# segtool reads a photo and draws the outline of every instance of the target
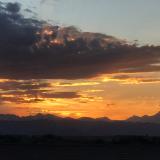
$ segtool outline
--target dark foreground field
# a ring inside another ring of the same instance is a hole
[[[160,160],[160,149],[159,138],[155,137],[129,137],[125,136],[121,137],[105,137],[101,138],[95,137],[72,137],[66,138],[50,136],[27,137],[21,136],[0,136],[0,160]]]
[[[62,146],[58,147],[46,146],[29,146],[7,145],[3,145],[1,146],[0,147],[0,154],[1,160],[159,160],[160,156],[160,149],[159,147],[151,146],[132,146],[124,145],[126,146],[121,145],[115,146],[110,146],[106,147],[102,146],[92,146],[88,147],[78,146]]]

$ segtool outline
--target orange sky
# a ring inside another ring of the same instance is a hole
[[[137,115],[141,116],[146,114],[151,115],[159,111],[160,111],[160,86],[157,73],[147,73],[139,74],[133,73],[135,74],[127,74],[105,75],[97,77],[91,79],[81,80],[37,80],[29,82],[21,81],[16,81],[20,86],[22,85],[24,89],[20,89],[14,88],[13,80],[0,80],[3,87],[7,86],[11,82],[11,90],[7,90],[2,92],[1,97],[14,97],[14,99],[4,99],[1,104],[0,113],[23,115],[42,113],[46,114],[47,113],[54,114],[66,117],[70,116],[75,118],[82,117],[108,117],[112,119],[125,119],[133,115]],[[20,95],[12,91],[14,90],[19,91],[23,93],[29,90],[33,92],[36,90],[37,94],[28,95],[24,93],[25,94]],[[54,93],[54,96],[49,97],[38,93],[41,89],[43,93],[44,92]],[[41,86],[42,81],[51,84],[48,86]],[[71,95],[67,95],[68,92],[76,93],[79,96]],[[31,101],[34,99],[41,99],[38,101]],[[35,88],[31,86],[37,85],[38,87]],[[16,99],[21,98],[22,100],[16,100]],[[27,88],[23,86],[29,86]],[[59,94],[55,96],[55,93]],[[63,93],[65,95],[60,95]]]

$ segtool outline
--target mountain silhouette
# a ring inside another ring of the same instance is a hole
[[[141,117],[137,116],[133,116],[127,119],[127,121],[132,122],[140,122],[155,123],[160,123],[160,112],[156,113],[155,115],[151,116],[145,115]]]
[[[38,113],[40,114],[32,115],[28,116],[20,117],[16,115],[8,114],[0,114],[0,121],[23,121],[40,120],[48,120],[55,121],[70,120],[74,121],[89,122],[139,122],[156,123],[160,123],[160,112],[156,113],[156,114],[151,116],[145,115],[141,117],[139,116],[133,116],[125,120],[121,121],[116,120],[112,120],[107,117],[94,118],[86,117],[81,117],[77,119],[71,118],[72,117],[67,117],[63,118],[52,114],[44,114]]]
[[[13,120],[20,120],[20,117],[16,116],[17,115],[5,114],[0,114],[0,120],[10,120],[8,121]]]
[[[13,115],[0,115],[0,135],[43,135],[50,134],[60,136],[103,136],[126,135],[142,135],[159,136],[160,134],[160,113],[158,113],[152,116],[144,116],[142,117],[134,116],[126,120],[122,121],[117,121],[111,120],[105,117],[93,119],[93,118],[84,117],[77,119],[71,118],[69,117],[65,118],[59,117],[55,115],[46,114],[46,115],[41,114],[33,115],[34,116],[21,117]]]
[[[106,117],[96,118],[96,119],[88,117],[83,117],[76,119],[69,117],[67,117],[63,118],[52,114],[45,114],[37,113],[39,114],[28,116],[20,117],[15,115],[7,114],[0,114],[0,121],[3,120],[8,121],[13,120],[17,121],[28,120],[73,120],[77,121],[75,120],[82,121],[102,121],[106,122],[111,121],[110,119]]]

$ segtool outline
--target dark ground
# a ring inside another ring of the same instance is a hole
[[[58,137],[50,135],[44,136],[0,136],[0,160],[160,160],[160,137],[138,136],[126,136],[104,137]]]
[[[150,146],[138,146],[118,145],[116,146],[114,145],[106,147],[102,146],[96,146],[98,147],[92,146],[88,147],[78,146],[62,146],[58,147],[48,146],[33,146],[27,145],[29,146],[23,145],[20,146],[16,145],[1,145],[0,148],[0,159],[3,160],[159,160],[160,158],[160,147]]]

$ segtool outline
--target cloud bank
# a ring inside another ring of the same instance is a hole
[[[160,71],[160,65],[153,65],[155,64],[159,64],[160,60],[160,46],[143,46],[139,47],[133,44],[128,44],[128,43],[111,36],[97,33],[84,32],[80,31],[74,27],[64,27],[54,26],[43,21],[30,18],[26,18],[20,13],[21,9],[20,5],[17,3],[11,3],[5,4],[1,3],[0,10],[0,74],[0,78],[15,79],[78,79],[95,77],[104,74],[131,72],[143,72]]]

